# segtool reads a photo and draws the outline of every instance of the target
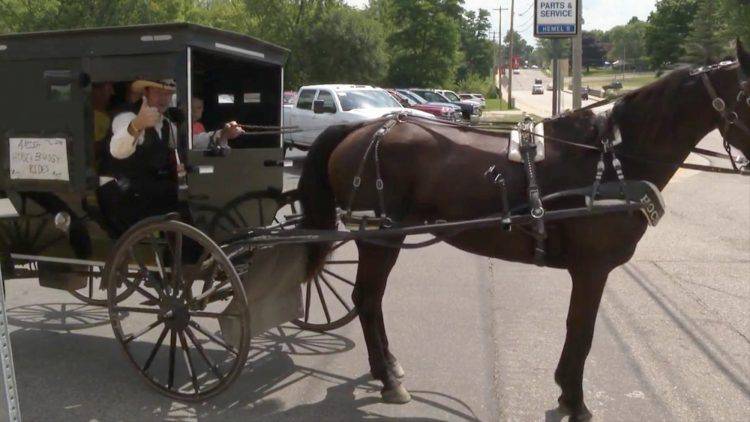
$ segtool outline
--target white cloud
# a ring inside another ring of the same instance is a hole
[[[599,29],[606,30],[618,25],[626,24],[633,16],[637,16],[640,20],[645,20],[651,11],[655,9],[656,0],[581,0],[583,5],[584,29]],[[536,43],[533,34],[533,4],[535,0],[516,0],[514,26],[529,43]],[[510,8],[511,0],[464,0],[464,7],[469,10],[487,9],[491,12],[492,31],[497,31],[498,25],[498,15],[496,10],[499,3],[504,8]],[[510,11],[503,10],[503,33],[506,33],[510,25]],[[368,0],[345,0],[348,4],[359,7],[364,7],[368,4]]]

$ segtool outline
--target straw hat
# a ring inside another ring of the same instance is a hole
[[[133,82],[131,86],[131,90],[137,93],[142,92],[145,88],[149,87],[158,88],[171,91],[176,91],[176,83],[174,79],[149,80],[145,79],[138,79]]]

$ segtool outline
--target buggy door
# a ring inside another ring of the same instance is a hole
[[[283,168],[279,166],[283,156],[281,136],[277,133],[256,135],[249,134],[230,141],[231,150],[225,154],[218,154],[192,146],[188,152],[188,197],[194,224],[216,240],[220,241],[243,227],[255,227],[271,224],[278,208],[278,198],[283,186]],[[280,66],[246,60],[201,50],[190,50],[189,54],[192,62],[191,73],[188,80],[192,80],[190,97],[202,98],[205,110],[200,120],[208,131],[220,129],[226,122],[235,121],[248,125],[261,126],[281,126],[283,70]],[[185,98],[189,104],[193,98]]]
[[[81,58],[67,59],[23,60],[3,62],[0,66],[0,78],[3,93],[0,97],[0,150],[2,158],[0,178],[0,189],[22,191],[82,191],[86,188],[87,173],[93,149],[86,141],[91,138],[92,125],[87,89],[90,81],[88,75],[83,71]]]

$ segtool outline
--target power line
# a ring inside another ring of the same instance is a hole
[[[519,12],[519,16],[523,16],[530,11],[533,6],[534,6],[534,1],[536,0],[532,0],[532,1],[529,6],[524,12],[520,13]]]

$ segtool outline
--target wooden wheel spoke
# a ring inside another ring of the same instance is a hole
[[[201,311],[189,311],[189,315],[192,317],[214,318],[229,317],[235,317],[239,318],[241,315],[226,313],[207,312]]]
[[[162,261],[157,242],[158,239],[153,236],[149,236],[149,242],[152,249],[162,285],[166,279],[165,270]],[[176,286],[172,285],[173,290],[172,293],[176,290]]]
[[[173,260],[172,265],[172,284],[177,288],[182,281],[182,273],[183,275],[182,266],[183,240],[183,235],[180,231],[175,233],[174,246],[167,237],[167,243],[170,249]]]
[[[203,293],[192,300],[197,303],[205,300],[209,298],[216,293],[222,287],[223,287],[231,281],[228,280],[224,280],[218,283],[203,291]],[[205,289],[205,285],[204,288]]]
[[[155,314],[159,314],[161,310],[157,309],[148,308],[134,307],[114,307],[112,308],[114,311],[121,312],[131,312],[136,313]]]
[[[198,394],[200,390],[195,369],[192,360],[185,338],[184,334],[181,330],[179,333],[179,338],[180,342],[184,355],[188,372],[191,378],[191,380],[195,393]]]
[[[212,341],[223,347],[223,348],[237,356],[239,355],[238,351],[236,350],[221,339],[217,337],[201,326],[197,323],[194,320],[189,321],[189,325],[207,337]]]
[[[333,260],[329,261],[326,261],[326,265],[350,265],[359,264],[359,260]]]
[[[347,312],[351,312],[351,308],[349,306],[339,294],[332,286],[325,277],[321,273],[320,277],[321,279],[324,283],[332,292],[338,300],[344,307],[347,311]]]
[[[324,312],[326,319],[329,324],[331,323],[331,319],[329,311],[323,294],[322,289],[319,282],[319,280],[317,277],[313,280],[314,282],[316,287]]]
[[[324,268],[323,267],[323,272],[347,284],[353,287],[354,287],[354,283],[346,279],[331,271]]]
[[[118,273],[119,276],[122,277],[125,284],[139,292],[143,296],[149,300],[154,302],[159,303],[159,298],[154,296],[142,287],[141,288],[140,283],[136,284],[130,281],[130,279],[126,276],[123,277],[122,275]],[[156,292],[159,292],[158,288]]]
[[[311,288],[312,280],[307,283],[306,293],[304,321],[307,323],[309,320],[309,313],[311,301]]]
[[[190,340],[194,345],[203,359],[204,361],[218,379],[220,383],[224,379],[218,366],[214,364],[190,328],[191,327],[186,327],[185,331],[187,335]]]
[[[138,332],[130,335],[123,339],[123,344],[128,344],[134,340],[144,335],[150,331],[154,328],[163,323],[162,317],[158,317],[156,321],[150,324]]]
[[[169,359],[168,382],[168,389],[170,390],[173,388],[174,384],[175,361],[176,347],[176,332],[173,328],[170,332],[170,344]]]
[[[143,368],[143,372],[147,372],[150,367],[160,348],[164,340],[169,329],[165,326],[162,331],[157,341],[149,355],[145,364]]]

